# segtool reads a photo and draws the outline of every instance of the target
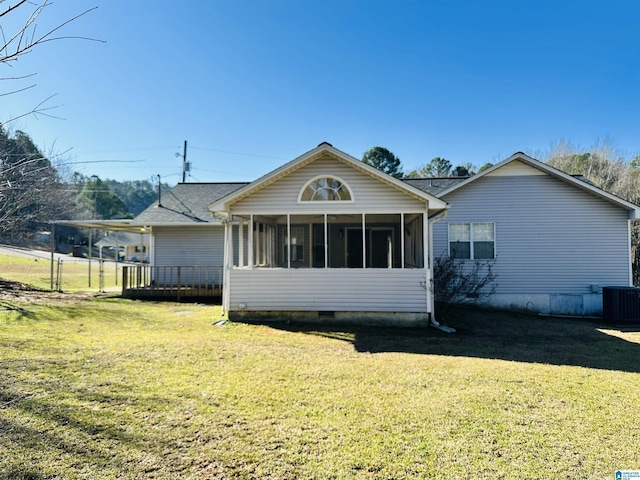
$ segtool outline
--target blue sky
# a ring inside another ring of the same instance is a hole
[[[36,72],[36,88],[0,98],[0,120],[24,113],[52,94],[57,94],[47,105],[59,107],[49,112],[63,119],[27,116],[9,125],[26,131],[43,150],[70,151],[63,157],[73,171],[120,180],[148,179],[160,174],[163,182],[174,184],[180,180],[182,143],[187,140],[192,173],[188,181],[251,181],[325,141],[358,158],[370,147],[383,145],[400,157],[406,172],[440,155],[455,164],[497,162],[520,150],[539,157],[555,141],[566,140],[584,148],[608,136],[629,156],[640,152],[640,36],[637,30],[640,1],[537,1],[219,0],[148,1],[136,0],[74,0],[56,2],[42,13],[39,31],[96,5],[100,8],[70,24],[62,33],[104,39],[104,43],[67,39],[40,46],[1,73],[0,78]],[[0,87],[5,92],[33,83],[27,80],[2,81]]]

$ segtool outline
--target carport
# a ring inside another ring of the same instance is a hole
[[[56,225],[61,225],[87,229],[89,231],[88,252],[88,286],[91,287],[91,272],[92,256],[93,230],[99,230],[107,232],[147,233],[146,229],[138,225],[131,225],[132,219],[127,219],[123,220],[59,220],[51,222],[51,229],[50,248],[51,256],[50,261],[51,265],[50,270],[50,288],[54,289],[54,282],[55,262],[54,255],[56,248],[56,235],[55,233]],[[117,254],[115,259],[116,269],[116,273],[118,268],[118,256]]]

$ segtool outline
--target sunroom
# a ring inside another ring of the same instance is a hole
[[[223,306],[232,318],[323,320],[344,319],[391,324],[424,322],[432,310],[429,286],[431,279],[429,264],[429,218],[446,209],[445,203],[376,170],[326,144],[321,144],[318,148],[238,191],[209,208],[225,222],[225,265]]]

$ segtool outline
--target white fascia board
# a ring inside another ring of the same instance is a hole
[[[159,223],[155,222],[141,223],[133,225],[132,226],[143,228],[150,227],[196,227],[201,228],[215,226],[220,226],[221,224],[219,221],[215,220],[214,221],[193,223],[195,222],[163,222]]]
[[[85,228],[109,231],[118,231],[131,232],[135,233],[140,227],[132,223],[128,218],[127,220],[55,220],[51,222],[52,224],[71,226],[79,228]]]

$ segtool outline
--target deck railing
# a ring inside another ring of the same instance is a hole
[[[136,266],[123,266],[122,295],[127,298],[163,298],[181,300],[188,298],[203,298],[218,297],[222,296],[223,266],[162,266],[136,265]]]

